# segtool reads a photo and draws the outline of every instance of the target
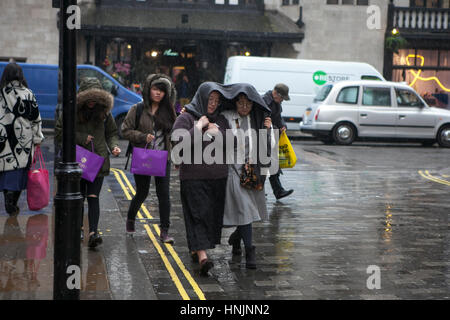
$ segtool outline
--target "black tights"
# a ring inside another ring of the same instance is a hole
[[[238,225],[237,230],[244,243],[245,248],[251,248],[252,246],[252,225],[250,222],[250,224],[239,226]]]
[[[84,204],[84,200],[87,196],[88,206],[89,231],[89,233],[97,233],[100,213],[99,199],[99,195],[102,187],[104,177],[97,177],[92,183],[84,179],[80,179],[80,191],[83,197],[83,204]],[[81,220],[83,225],[83,219],[84,205],[82,207],[82,218]]]

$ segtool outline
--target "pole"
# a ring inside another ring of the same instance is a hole
[[[80,264],[80,243],[81,221],[82,197],[80,193],[80,186],[81,170],[76,162],[75,139],[74,131],[75,127],[76,83],[76,29],[70,30],[67,25],[68,14],[67,7],[78,4],[76,0],[60,0],[60,25],[62,53],[62,85],[63,127],[62,162],[58,163],[55,169],[55,175],[57,179],[57,191],[54,199],[55,211],[54,263],[54,289],[53,296],[54,300],[78,300],[80,296],[81,271]]]

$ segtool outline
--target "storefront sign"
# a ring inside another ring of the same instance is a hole
[[[177,52],[173,52],[172,49],[167,49],[169,50],[165,50],[163,54],[165,56],[177,56],[180,54]]]

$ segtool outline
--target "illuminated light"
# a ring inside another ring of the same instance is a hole
[[[249,56],[252,54],[248,51],[246,51],[245,54],[245,56]]]
[[[154,51],[152,51],[151,54],[152,57],[157,57],[158,56],[158,52]]]
[[[392,30],[392,34],[394,35],[397,35],[399,32],[397,28],[395,28]]]
[[[129,49],[133,48],[132,47],[130,44],[126,47]]]
[[[422,71],[422,69],[419,69],[417,73],[413,70],[409,70],[413,75],[415,77],[414,79],[409,85],[411,88],[418,81],[416,80],[429,81],[436,81],[439,86],[445,91],[450,92],[450,89],[449,89],[442,85],[442,84],[438,78],[434,76],[433,77],[425,78],[421,77],[420,74]],[[424,56],[411,54],[406,57],[406,62],[408,66],[411,66],[409,59],[411,57],[417,57],[421,59],[421,66],[424,66],[424,59],[425,61]]]

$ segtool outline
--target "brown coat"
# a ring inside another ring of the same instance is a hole
[[[147,145],[146,138],[148,134],[155,135],[154,122],[154,117],[151,113],[151,109],[145,106],[139,121],[139,124],[136,129],[135,123],[136,115],[136,111],[137,105],[133,105],[129,111],[122,124],[122,133],[125,139],[129,140],[132,146],[143,148]],[[171,151],[171,145],[170,136],[168,133],[165,137],[165,146],[166,150]]]

